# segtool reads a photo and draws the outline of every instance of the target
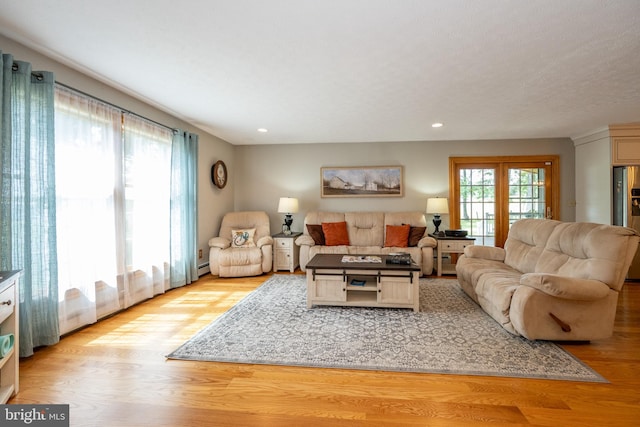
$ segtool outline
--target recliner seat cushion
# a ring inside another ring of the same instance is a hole
[[[241,248],[229,248],[226,250],[220,252],[219,259],[219,266],[239,266],[256,264],[260,265],[262,261],[262,249],[255,247],[243,247]]]

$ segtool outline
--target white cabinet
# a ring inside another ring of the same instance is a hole
[[[640,165],[640,123],[631,123],[629,124],[612,125],[609,127],[611,142],[612,154],[611,161],[612,165]]]
[[[13,346],[0,360],[0,404],[4,404],[19,391],[19,347],[18,338],[19,324],[18,301],[18,278],[21,271],[0,271],[0,335],[4,336],[12,334],[14,337],[14,342]]]
[[[342,303],[347,300],[347,287],[344,276],[338,272],[327,271],[326,274],[320,274],[316,275],[312,286],[308,288],[311,292],[310,296],[314,302]]]
[[[455,265],[454,263],[447,266],[443,264],[443,255],[448,254],[460,254],[464,253],[464,248],[474,244],[475,238],[467,238],[445,237],[432,234],[428,234],[437,240],[437,245],[436,249],[437,257],[437,275],[441,276],[444,274],[456,274]]]
[[[405,277],[395,277],[385,276],[379,278],[378,303],[385,305],[392,305],[396,304],[401,305],[411,305],[414,300],[414,287],[411,280],[409,280]]]
[[[299,247],[294,243],[295,239],[303,233],[293,233],[289,235],[285,235],[284,233],[280,233],[273,236],[274,243],[273,247],[274,252],[273,257],[273,271],[276,272],[279,270],[287,270],[293,273],[299,264]]]

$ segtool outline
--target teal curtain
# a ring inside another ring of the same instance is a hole
[[[171,288],[183,286],[197,280],[197,194],[197,167],[198,135],[178,130],[173,135],[171,155],[171,196],[170,219],[170,266]]]
[[[21,357],[31,356],[35,347],[54,344],[59,341],[58,310],[58,278],[56,248],[56,209],[54,151],[54,75],[50,72],[32,72],[30,63],[14,61],[12,55],[2,54],[1,101],[0,161],[1,165],[0,189],[2,198],[0,206],[0,238],[0,270],[23,270],[20,282],[20,323],[19,340]]]

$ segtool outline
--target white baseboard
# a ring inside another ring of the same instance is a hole
[[[198,265],[198,277],[200,277],[210,272],[210,269],[208,261],[207,263],[205,263]]]

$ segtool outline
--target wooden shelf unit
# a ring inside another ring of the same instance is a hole
[[[0,271],[0,335],[14,334],[14,344],[10,351],[0,360],[0,404],[5,404],[13,396],[18,393],[19,387],[19,342],[18,338],[19,330],[18,279],[20,275],[20,271]]]

